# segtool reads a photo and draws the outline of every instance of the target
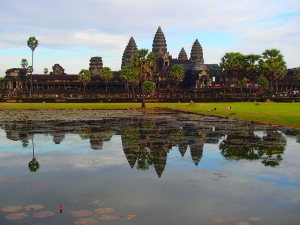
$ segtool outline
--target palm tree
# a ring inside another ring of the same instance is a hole
[[[155,91],[156,87],[155,83],[154,83],[150,81],[145,81],[144,84],[144,89],[147,94],[153,94]]]
[[[257,79],[258,84],[260,87],[267,88],[269,87],[269,84],[268,79],[262,76],[261,77]]]
[[[236,80],[236,84],[241,87],[240,88],[240,89],[242,97],[244,96],[243,91],[243,87],[246,86],[247,82],[248,84],[249,79],[245,77],[244,77],[241,79]]]
[[[79,73],[79,80],[83,83],[84,89],[84,94],[85,92],[86,87],[87,83],[91,80],[91,74],[89,70],[82,69]]]
[[[30,36],[27,42],[27,46],[32,50],[32,72],[33,70],[33,53],[36,48],[38,45],[38,41],[33,35],[31,38]],[[31,79],[30,92],[30,96],[31,98],[32,84],[32,74],[31,72],[31,77],[30,81]]]
[[[107,96],[107,86],[109,82],[113,77],[113,74],[110,68],[108,67],[103,67],[99,72],[99,74],[100,78],[104,81],[105,85],[106,94]]]
[[[170,79],[175,83],[175,86],[179,86],[178,85],[182,80],[184,77],[184,70],[182,66],[180,65],[174,65],[171,70],[169,74]],[[175,90],[175,87],[174,88]]]
[[[39,163],[36,159],[34,153],[34,144],[33,139],[32,137],[32,141],[33,153],[32,160],[29,162],[28,167],[31,172],[35,172],[40,168],[40,164]]]
[[[141,49],[137,51],[137,55],[131,59],[131,64],[130,66],[132,71],[133,71],[139,75],[138,79],[141,87],[142,101],[142,108],[146,107],[145,103],[144,86],[144,82],[151,79],[154,72],[156,68],[156,59],[153,53],[148,53],[148,49]]]
[[[123,66],[121,72],[121,76],[120,76],[125,82],[125,90],[126,88],[128,94],[129,90],[129,86],[130,84],[133,85],[138,83],[138,75],[139,77],[138,73],[135,72],[131,70],[132,69],[128,66]]]
[[[23,69],[26,69],[28,67],[28,63],[27,59],[24,59],[24,57],[21,61],[21,65]]]
[[[259,60],[261,59],[261,55],[250,54],[245,56],[245,61],[246,65],[245,72],[246,73],[245,75],[248,79],[251,84],[250,89],[250,97],[252,94],[253,84],[256,83],[256,82],[260,75]]]
[[[263,55],[262,58],[259,63],[262,75],[266,77],[268,80],[270,85],[269,86],[269,97],[272,98],[273,96],[273,87],[274,81],[276,81],[282,79],[285,75],[287,71],[286,63],[283,56],[280,52],[280,50],[275,49],[271,49],[269,50],[265,50],[262,55]]]
[[[240,53],[235,53],[229,52],[231,53],[227,53],[222,57],[220,65],[222,73],[226,76],[225,77],[226,81],[230,84],[235,81],[238,80],[243,79],[245,64],[245,56]]]

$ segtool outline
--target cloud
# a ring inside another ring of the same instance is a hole
[[[31,0],[24,0],[22,5],[18,0],[2,0],[0,12],[0,24],[1,28],[0,41],[0,49],[19,48],[27,48],[26,43],[28,37],[34,35],[39,39],[41,47],[52,49],[61,49],[70,60],[65,59],[61,64],[72,64],[68,61],[80,60],[83,66],[88,64],[88,59],[74,58],[73,51],[82,51],[74,56],[85,55],[90,57],[101,54],[105,62],[115,70],[120,68],[122,54],[130,36],[134,37],[139,46],[151,49],[152,38],[158,26],[162,27],[168,42],[168,46],[173,56],[177,57],[179,49],[185,45],[190,45],[198,37],[205,51],[205,61],[212,63],[218,63],[223,54],[227,51],[234,51],[247,52],[251,50],[260,53],[265,49],[272,47],[281,49],[286,57],[289,67],[300,65],[296,60],[300,55],[300,32],[299,28],[300,0],[268,0],[264,1],[256,0],[248,1],[240,0],[188,0],[184,1],[172,0],[145,0],[141,1],[131,0],[81,0],[75,1],[65,0],[48,2],[44,0],[39,1]],[[212,46],[208,35],[200,36],[207,31],[213,31],[219,38],[215,38],[216,47]],[[43,61],[36,64],[38,68],[42,68],[47,62]],[[67,71],[75,72],[75,68],[71,67]],[[178,37],[177,41],[172,41],[172,37]],[[0,68],[0,73],[3,74],[4,69]],[[186,38],[181,40],[178,35]],[[232,45],[226,45],[228,40]]]

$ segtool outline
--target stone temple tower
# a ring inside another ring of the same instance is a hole
[[[180,61],[188,61],[188,58],[185,50],[182,46],[182,48],[179,54],[178,59]]]
[[[191,51],[191,55],[190,60],[192,63],[204,63],[203,55],[203,51],[201,46],[198,40],[197,38],[193,44]]]
[[[131,37],[124,51],[122,59],[122,63],[121,67],[126,66],[128,66],[130,63],[130,59],[136,55],[137,53],[137,46],[135,41],[133,37]]]
[[[159,26],[154,37],[152,47],[152,51],[156,57],[163,56],[166,52],[167,54],[167,46],[166,42],[165,37],[160,26]]]
[[[103,66],[102,57],[93,57],[90,59],[89,70],[92,76],[96,76],[98,75],[100,70],[101,70]]]

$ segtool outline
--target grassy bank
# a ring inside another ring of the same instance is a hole
[[[186,103],[147,103],[147,108],[166,108],[170,109],[204,114],[207,115],[214,115],[228,117],[235,119],[240,119],[254,121],[300,128],[300,103],[275,103],[270,102],[266,103],[192,103],[194,104]],[[86,109],[121,109],[140,108],[141,104],[139,103],[0,103],[0,110],[25,110],[32,109],[52,110],[75,109],[79,110]],[[232,107],[232,109],[228,109],[228,105]],[[210,111],[215,108],[217,110]]]

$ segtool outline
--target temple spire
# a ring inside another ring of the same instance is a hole
[[[178,59],[180,61],[187,61],[188,59],[185,49],[184,50],[183,46],[179,54]]]
[[[97,76],[99,75],[99,71],[101,70],[103,66],[102,57],[95,56],[97,57],[93,57],[90,59],[89,70],[92,75],[93,76]]]
[[[167,46],[166,42],[165,37],[160,26],[159,26],[154,37],[152,47],[152,51],[156,57],[162,55],[167,52]]]
[[[193,44],[191,51],[191,55],[190,60],[192,63],[204,63],[203,55],[203,51],[201,46],[198,40],[197,38]]]
[[[124,51],[122,59],[122,63],[121,67],[126,66],[130,64],[130,59],[134,56],[136,55],[137,51],[137,46],[135,41],[133,37],[131,37]]]

